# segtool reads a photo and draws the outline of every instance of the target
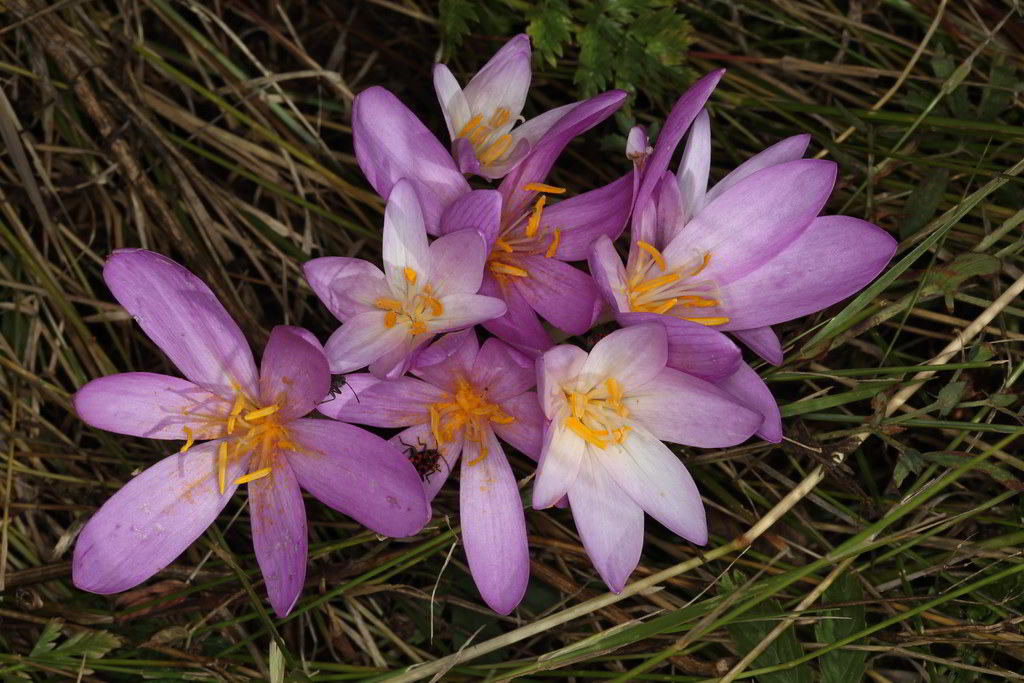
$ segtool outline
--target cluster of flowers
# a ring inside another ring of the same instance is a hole
[[[382,535],[412,536],[430,519],[430,503],[460,459],[460,518],[467,561],[484,601],[498,613],[510,613],[524,596],[530,567],[523,504],[502,441],[539,463],[531,497],[534,508],[569,505],[585,549],[608,587],[620,591],[640,558],[645,512],[687,541],[706,544],[707,530],[699,489],[665,441],[700,447],[730,447],[756,434],[769,441],[781,440],[780,413],[766,385],[745,362],[726,330],[771,364],[781,363],[782,349],[770,326],[822,309],[856,292],[876,276],[894,254],[895,240],[873,224],[846,216],[819,216],[836,179],[835,163],[802,158],[810,137],[793,136],[754,156],[709,188],[710,122],[704,106],[723,73],[705,75],[676,102],[652,149],[642,128],[631,131],[626,152],[633,169],[608,185],[553,202],[567,190],[544,182],[566,143],[614,113],[626,94],[612,91],[520,121],[531,76],[529,39],[517,35],[463,89],[444,65],[435,66],[434,82],[452,142],[450,153],[407,108],[383,88],[370,88],[355,98],[352,123],[356,156],[372,187],[387,200],[383,229],[383,271],[361,259],[325,256],[304,265],[309,286],[343,325],[322,345],[308,330],[280,325],[272,330],[259,370],[240,330],[206,285],[181,266],[151,251],[121,250],[110,256],[103,274],[114,296],[188,379],[133,372],[93,380],[75,395],[77,413],[92,426],[132,435],[186,441],[181,450],[134,477],[91,518],[78,539],[72,564],[75,585],[106,594],[136,586],[175,559],[213,521],[240,484],[248,484],[253,544],[274,611],[286,616],[300,595],[306,568],[306,517],[300,489]],[[609,310],[620,327],[585,349],[555,344],[551,334],[583,335]],[[402,430],[387,441],[348,422]],[[666,169],[686,131],[690,131],[677,174]],[[466,175],[502,180],[496,189],[472,189]],[[631,223],[625,265],[613,244]],[[342,387],[331,386],[331,374],[346,374]],[[480,344],[474,324],[493,334]],[[587,260],[590,273],[569,263]]]

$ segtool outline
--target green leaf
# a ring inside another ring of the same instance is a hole
[[[857,603],[863,599],[862,589],[858,581],[849,573],[843,573],[827,588],[822,597],[826,607],[821,619],[815,624],[815,636],[817,641],[823,643],[833,643],[865,628],[865,608],[863,604],[846,605],[828,610],[827,605],[831,603]],[[844,683],[863,680],[867,652],[837,649],[820,656],[821,676],[821,683]]]
[[[906,217],[899,229],[900,238],[904,239],[915,233],[932,219],[941,202],[949,180],[949,169],[941,168],[936,171],[927,175],[923,181],[911,194],[906,203]]]
[[[947,384],[940,390],[937,399],[937,404],[940,416],[946,417],[959,403],[963,395],[966,385],[966,381],[955,381]]]
[[[476,24],[480,20],[477,11],[478,4],[472,0],[440,0],[439,11],[440,26],[446,42],[451,46],[456,46],[460,45],[464,37],[472,31],[471,26]]]
[[[53,619],[45,625],[41,634],[38,640],[29,654],[30,658],[37,657],[53,650],[55,646],[55,640],[60,634],[63,625],[63,621],[59,619]]]
[[[953,309],[953,297],[962,287],[965,281],[976,276],[989,276],[998,272],[1001,266],[1000,260],[992,255],[980,253],[965,253],[959,255],[947,264],[937,264],[928,270],[925,276],[925,286],[940,292],[944,295],[947,307]]]
[[[564,0],[545,0],[534,5],[524,14],[528,22],[527,32],[531,39],[531,45],[541,60],[554,68],[558,58],[562,57],[564,49],[572,41],[572,25],[569,8]]]
[[[898,457],[893,473],[893,482],[896,488],[899,488],[907,475],[911,473],[917,474],[923,469],[924,461],[919,452],[912,449],[906,449]]]

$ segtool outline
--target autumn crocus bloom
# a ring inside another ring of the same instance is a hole
[[[531,79],[531,55],[529,37],[521,33],[506,43],[469,82],[463,90],[449,69],[443,64],[435,64],[433,76],[434,85],[452,142],[452,152],[460,171],[493,179],[502,177],[524,158],[534,144],[564,115],[576,105],[570,104],[546,112],[519,125]]]
[[[417,356],[409,377],[380,381],[367,374],[348,375],[341,394],[318,408],[328,416],[380,427],[407,427],[393,439],[419,467],[428,499],[434,498],[461,455],[460,514],[463,541],[473,579],[489,607],[506,615],[520,603],[528,584],[529,566],[524,514],[515,478],[498,437],[533,459],[538,458],[542,441],[543,417],[533,388],[536,376],[533,361],[498,339],[489,339],[480,347],[474,331],[468,330],[443,336]]]
[[[304,265],[306,277],[314,291],[334,315],[344,323],[327,341],[325,349],[332,373],[346,373],[368,365],[372,373],[380,377],[401,375],[406,371],[413,352],[430,341],[435,334],[465,327],[502,315],[506,305],[498,299],[475,294],[480,288],[486,252],[484,239],[476,229],[452,232],[428,244],[421,208],[413,184],[402,180],[393,188],[385,211],[383,237],[384,273],[368,262],[356,258],[326,257],[313,260]]]
[[[80,533],[74,552],[72,571],[76,587],[105,595],[132,588],[169,564],[211,524],[240,484],[248,484],[253,544],[273,608],[280,617],[289,613],[299,596],[305,576],[307,541],[305,511],[300,489],[383,535],[408,536],[418,531],[430,516],[415,470],[395,447],[362,429],[331,420],[303,418],[331,388],[327,362],[315,337],[301,328],[278,326],[272,330],[259,371],[240,329],[206,285],[180,265],[160,255],[142,250],[118,250],[107,261],[103,275],[114,296],[187,378],[148,373],[124,373],[93,380],[76,393],[73,400],[78,416],[94,427],[134,436],[185,441],[178,453],[163,459],[130,480],[95,513]]]
[[[736,402],[729,394],[707,382],[667,367],[668,342],[664,327],[657,324],[641,324],[612,332],[597,343],[589,354],[575,346],[561,345],[548,350],[538,361],[538,392],[548,424],[533,493],[533,507],[542,508],[556,504],[566,493],[583,545],[605,583],[618,593],[639,560],[643,539],[644,511],[687,540],[701,545],[707,542],[706,515],[695,483],[679,459],[662,441],[702,447],[728,447],[749,438],[763,421],[760,415]]]

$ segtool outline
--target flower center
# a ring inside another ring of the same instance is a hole
[[[373,303],[377,308],[387,312],[385,323],[389,329],[399,323],[408,324],[410,333],[414,336],[428,332],[428,322],[443,314],[444,309],[440,300],[434,296],[432,287],[429,283],[420,288],[412,288],[416,282],[419,274],[413,269],[408,267],[403,270],[405,279],[410,286],[404,300],[384,297],[379,298]]]
[[[483,113],[474,115],[456,134],[456,138],[467,138],[472,145],[477,158],[482,165],[489,165],[499,161],[505,157],[510,150],[512,143],[512,136],[508,134],[515,122],[506,108],[497,108],[485,122]]]
[[[616,379],[609,377],[605,382],[585,393],[573,391],[562,391],[571,413],[564,421],[565,426],[586,442],[600,449],[606,449],[609,440],[622,444],[632,427],[626,422],[630,412],[622,402],[622,386]]]
[[[716,326],[730,322],[728,317],[695,315],[702,309],[719,306],[719,300],[713,297],[717,288],[711,280],[697,278],[711,262],[712,252],[706,252],[702,255],[695,255],[691,262],[669,269],[661,253],[652,245],[643,241],[637,241],[637,258],[632,266],[623,292],[628,300],[631,311],[663,314],[709,326]]]
[[[529,271],[522,267],[521,258],[529,255],[542,254],[547,258],[555,257],[560,241],[561,229],[546,227],[542,229],[540,225],[547,196],[541,193],[531,209],[502,225],[494,247],[488,257],[487,268],[500,280],[506,277],[529,277]],[[524,191],[554,194],[561,194],[565,192],[565,188],[539,183],[530,183],[524,186]]]
[[[461,378],[457,380],[454,396],[446,394],[442,401],[428,405],[431,431],[438,445],[453,441],[459,430],[463,430],[464,439],[478,444],[480,453],[477,458],[466,464],[473,465],[483,461],[489,455],[486,443],[487,428],[490,422],[501,424],[508,424],[514,422],[515,418],[505,413],[497,404],[490,402],[467,381]]]

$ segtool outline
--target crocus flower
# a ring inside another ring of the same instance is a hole
[[[240,484],[248,484],[253,544],[273,608],[280,617],[289,613],[298,598],[305,578],[307,545],[306,516],[300,489],[383,535],[406,536],[416,533],[429,519],[429,511],[415,470],[396,447],[362,429],[331,420],[303,418],[331,388],[327,362],[316,338],[301,328],[278,326],[272,330],[259,371],[240,329],[206,285],[180,265],[160,255],[142,250],[116,250],[104,266],[104,277],[113,295],[187,378],[140,372],[113,375],[88,382],[72,399],[79,417],[94,427],[134,436],[185,441],[179,452],[163,459],[130,480],[95,513],[80,533],[74,552],[72,571],[76,587],[105,595],[132,588],[172,562],[211,524]]]
[[[452,153],[461,172],[493,179],[502,177],[526,156],[532,146],[563,116],[576,105],[570,104],[546,112],[519,125],[531,79],[531,55],[529,37],[522,33],[506,43],[463,88],[445,64],[435,64],[433,81],[452,143]]]
[[[600,297],[589,275],[565,262],[586,259],[591,244],[598,235],[618,236],[624,228],[633,201],[633,172],[607,185],[548,206],[548,196],[562,194],[565,189],[545,184],[547,173],[570,140],[610,116],[622,103],[626,93],[613,90],[570,107],[504,178],[498,189],[471,191],[454,161],[422,123],[387,90],[371,87],[357,96],[353,106],[353,137],[359,165],[378,194],[385,195],[403,176],[414,186],[421,201],[428,233],[443,234],[468,228],[478,229],[486,238],[487,266],[480,294],[502,298],[508,306],[505,316],[483,323],[488,330],[523,349],[542,350],[553,344],[537,315],[572,335],[588,330],[601,306]]]
[[[644,511],[684,539],[703,546],[708,541],[705,514],[697,487],[681,461],[662,441],[702,447],[726,447],[744,441],[760,426],[763,417],[739,404],[728,393],[707,382],[666,366],[669,344],[664,326],[656,324],[639,324],[609,333],[588,353],[572,345],[556,346],[538,359],[538,392],[548,424],[533,493],[534,508],[550,507],[566,495],[583,545],[603,580],[614,591],[619,592],[639,560],[643,539]]]
[[[542,443],[543,417],[535,392],[531,391],[536,379],[533,361],[498,339],[490,338],[480,347],[473,330],[447,334],[418,355],[411,371],[414,376],[380,381],[368,374],[348,375],[341,393],[318,408],[330,417],[381,427],[407,427],[392,439],[418,464],[427,496],[432,501],[461,455],[460,512],[463,542],[472,576],[484,600],[495,611],[506,615],[519,604],[524,594],[530,574],[524,514],[515,478],[498,437],[533,459],[538,458]]]
[[[484,239],[476,229],[455,231],[428,244],[421,207],[413,183],[400,180],[392,189],[385,211],[383,234],[383,252],[384,272],[360,258],[326,257],[313,260],[304,265],[306,277],[314,291],[334,315],[344,323],[327,341],[325,349],[332,374],[346,373],[368,365],[372,373],[380,377],[401,375],[406,371],[413,352],[430,341],[435,334],[469,326],[504,314],[505,304],[497,298],[478,295],[486,256]]]

